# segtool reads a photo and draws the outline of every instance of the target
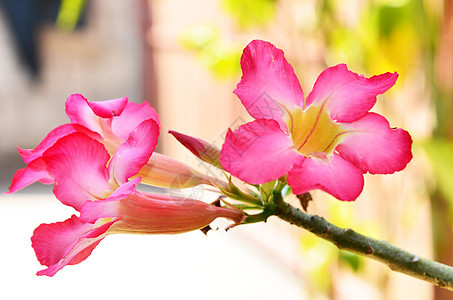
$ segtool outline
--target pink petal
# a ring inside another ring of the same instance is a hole
[[[123,98],[108,100],[100,101],[94,102],[96,101],[86,101],[94,114],[102,118],[112,118],[121,115],[123,111],[128,103],[128,97],[123,97]]]
[[[238,96],[249,113],[256,119],[263,118],[276,120],[282,129],[286,128],[285,120],[288,116],[287,111],[297,107],[301,107],[304,100],[303,93],[298,80],[291,65],[285,59],[283,51],[277,48],[270,43],[259,40],[253,40],[244,50],[241,59],[241,66],[243,74],[242,78],[234,92]]]
[[[81,133],[73,133],[60,139],[50,148],[44,153],[43,158],[48,167],[48,171],[55,180],[54,195],[63,203],[71,206],[78,210],[88,200],[95,200],[99,198],[104,198],[110,191],[109,180],[106,165],[109,159],[109,156],[103,145],[97,141]]]
[[[111,225],[117,221],[117,219],[100,226],[94,224],[84,223],[80,222],[74,214],[71,218],[65,221],[51,224],[42,224],[36,228],[31,239],[33,248],[40,263],[48,267],[48,268],[38,272],[37,275],[42,275],[53,276],[66,265],[77,264],[83,261],[90,255],[92,251],[105,236],[106,232]]]
[[[226,136],[225,142],[221,151],[220,161],[224,169],[233,175],[249,183],[256,184],[264,183],[278,178],[286,174],[297,160],[303,159],[303,156],[295,150],[291,138],[282,131],[275,120],[259,119],[241,126],[235,132],[229,131]]]
[[[390,128],[388,121],[383,116],[373,113],[369,113],[362,118],[350,124],[342,124],[343,127],[350,132],[344,136],[343,141],[338,145],[336,149],[343,157],[351,162],[361,169],[363,173],[369,172],[372,174],[390,174],[404,169],[412,158],[411,148],[412,140],[408,132],[398,128]]]
[[[43,152],[53,145],[56,141],[62,137],[74,132],[81,132],[95,139],[101,139],[100,135],[92,131],[81,125],[77,124],[66,124],[59,126],[51,131],[49,133],[36,148],[32,149],[24,149],[18,148],[18,152],[19,152],[24,162],[27,164],[36,159],[42,156]]]
[[[110,119],[121,114],[126,106],[128,100],[127,98],[123,98],[111,100],[96,102],[89,101],[80,94],[73,94],[66,100],[66,113],[70,119],[71,123],[83,125],[93,131],[103,134],[105,125],[100,122],[99,118]]]
[[[82,206],[81,210],[80,220],[83,222],[92,223],[96,222],[99,218],[107,218],[116,217],[120,215],[120,202],[121,198],[114,197],[116,198],[109,198],[101,200],[95,201],[88,201]]]
[[[136,187],[140,182],[141,178],[136,178],[131,180],[117,188],[107,199],[95,201],[87,201],[82,207],[80,211],[81,212],[80,219],[83,222],[89,222],[93,223],[100,218],[104,218],[119,217],[120,215],[119,205],[119,201],[127,197],[132,194],[136,192]]]
[[[126,142],[123,143],[116,152],[109,164],[110,178],[114,179],[118,185],[120,185],[126,182],[128,178],[135,176],[148,161],[152,154],[157,144],[159,135],[159,126],[152,118],[144,121],[131,132]]]
[[[141,182],[141,178],[137,177],[123,184],[116,189],[109,197],[110,198],[124,198],[131,194],[135,192],[136,188],[137,185]]]
[[[295,167],[289,172],[288,179],[288,183],[292,188],[294,194],[302,194],[312,190],[319,189],[328,193],[340,200],[347,201],[354,201],[359,195],[363,189],[364,181],[362,172],[355,166],[335,153],[333,156],[324,159],[313,157],[306,158],[301,165]]]
[[[376,102],[376,96],[385,92],[394,85],[398,77],[398,73],[386,73],[369,78],[359,75],[348,70],[345,64],[341,64],[324,70],[319,76],[314,86],[312,91],[307,98],[307,105],[315,104],[316,105],[326,105],[332,120],[336,120],[340,122],[352,122],[362,117],[373,107]]]
[[[83,126],[76,124],[64,124],[52,130],[35,149],[25,149],[17,148],[23,160],[27,164],[26,168],[18,170],[14,176],[8,193],[12,193],[38,181],[45,184],[52,184],[54,181],[52,177],[48,174],[46,163],[42,159],[42,154],[60,138],[74,132],[81,132],[95,139],[101,139],[100,135],[91,131]]]
[[[21,189],[38,181],[45,184],[52,184],[54,181],[52,177],[49,174],[47,170],[47,166],[41,157],[33,161],[27,165],[24,169],[17,170],[13,177],[12,183],[7,193],[12,193],[17,191]]]
[[[120,137],[125,141],[128,137],[130,132],[145,120],[150,119],[154,120],[159,127],[160,125],[159,118],[156,112],[150,105],[148,102],[146,102],[139,104],[133,102],[129,102],[120,116],[113,118],[111,126],[114,134]]]

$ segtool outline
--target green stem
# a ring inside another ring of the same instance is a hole
[[[453,267],[423,258],[401,249],[393,245],[386,241],[377,240],[360,234],[349,228],[344,229],[330,223],[320,216],[312,215],[306,213],[290,205],[282,200],[280,196],[274,199],[274,215],[292,224],[306,229],[319,237],[331,242],[336,245],[339,249],[356,253],[376,260],[388,265],[391,269],[428,282],[437,286],[453,291]]]

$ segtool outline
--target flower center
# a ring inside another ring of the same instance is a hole
[[[341,138],[346,132],[340,125],[330,119],[328,112],[324,108],[324,106],[318,106],[310,105],[305,111],[299,110],[292,112],[292,128],[290,125],[292,139],[296,149],[305,156],[324,156],[331,153],[339,143]]]

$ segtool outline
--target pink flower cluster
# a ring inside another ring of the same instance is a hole
[[[179,187],[192,186],[204,183],[208,180],[186,166],[161,155],[153,159],[153,152],[157,144],[160,130],[159,120],[155,111],[146,102],[140,105],[130,102],[125,98],[99,102],[87,101],[83,96],[76,94],[69,97],[66,103],[66,111],[71,123],[60,126],[51,131],[35,149],[30,150],[18,149],[27,167],[16,172],[9,193],[13,192],[37,181],[48,184],[54,183],[54,194],[63,204],[71,206],[79,212],[80,216],[74,215],[66,221],[50,224],[43,224],[36,228],[32,237],[32,245],[40,263],[48,267],[36,274],[51,276],[67,265],[80,263],[87,258],[103,238],[112,233],[165,234],[176,234],[204,228],[218,217],[225,217],[239,224],[243,218],[242,211],[230,208],[219,207],[197,200],[139,191],[136,187],[143,178],[160,186],[170,186],[174,177],[188,178],[187,182],[178,182]]]
[[[202,175],[184,164],[154,152],[160,132],[159,116],[148,103],[136,104],[124,98],[98,102],[87,101],[82,95],[70,95],[66,103],[66,112],[71,122],[53,129],[36,148],[31,150],[17,148],[27,167],[16,172],[9,190],[10,194],[37,181],[47,184],[54,184],[54,194],[63,204],[71,206],[80,213],[63,222],[41,225],[33,232],[32,245],[40,262],[48,267],[37,274],[52,276],[66,265],[79,263],[87,258],[100,241],[112,233],[171,234],[201,229],[219,217],[227,218],[238,224],[244,221],[245,212],[234,208],[214,206],[197,200],[143,192],[137,189],[139,182],[157,186],[182,188],[205,184],[214,185],[229,197],[259,206],[266,206],[257,194],[244,192],[232,184]],[[377,96],[394,86],[398,73],[387,73],[367,78],[352,72],[343,64],[328,68],[320,74],[310,94],[305,98],[292,66],[286,60],[282,51],[266,41],[254,40],[245,48],[241,60],[243,76],[234,92],[255,120],[242,125],[235,131],[229,130],[221,150],[200,139],[173,131],[169,132],[200,159],[252,185],[263,184],[276,180],[289,184],[294,194],[302,194],[319,188],[340,200],[353,201],[360,195],[364,184],[363,174],[390,174],[403,169],[411,159],[412,140],[407,131],[391,127],[385,117],[369,111],[375,105]]]

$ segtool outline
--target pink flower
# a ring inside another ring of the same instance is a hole
[[[23,188],[37,181],[47,184],[51,184],[55,181],[49,175],[46,164],[42,159],[43,153],[62,137],[75,132],[81,132],[103,143],[110,155],[114,154],[119,147],[128,139],[131,132],[144,121],[151,120],[157,124],[157,137],[160,129],[158,114],[147,102],[140,104],[129,102],[127,98],[123,98],[97,102],[89,101],[79,94],[73,94],[66,100],[66,112],[72,123],[62,125],[51,131],[35,149],[18,149],[23,160],[27,165],[24,169],[20,169],[15,174],[8,192],[11,193]],[[162,155],[155,153],[142,168],[138,175],[142,177],[144,183],[165,187],[171,187],[175,184],[180,188],[195,186],[202,183],[210,183],[209,179],[203,176],[184,164]],[[175,175],[184,173],[178,181],[175,181]]]
[[[42,160],[46,163],[49,174],[55,181],[54,194],[63,203],[71,206],[82,213],[80,217],[74,216],[63,222],[41,225],[33,232],[32,245],[40,262],[48,267],[36,274],[51,276],[68,264],[77,264],[86,259],[103,238],[110,234],[117,233],[158,234],[176,234],[203,228],[219,217],[228,218],[239,224],[243,218],[243,213],[239,210],[214,206],[197,200],[155,194],[137,191],[135,186],[141,181],[139,177],[129,181],[148,160],[157,143],[158,126],[152,119],[143,122],[130,132],[128,139],[118,149],[112,158],[101,143],[82,133],[77,132],[64,136],[42,154]]]
[[[305,99],[300,85],[292,67],[286,60],[282,50],[267,42],[254,40],[244,50],[241,60],[243,76],[234,92],[240,99],[247,110],[256,120],[240,126],[235,132],[229,131],[221,151],[220,161],[223,167],[233,175],[251,184],[261,184],[288,175],[288,183],[297,195],[319,188],[341,200],[349,201],[356,200],[363,188],[363,174],[368,172],[372,174],[390,174],[403,169],[412,158],[411,148],[412,142],[410,135],[402,129],[390,128],[388,121],[381,115],[369,111],[376,103],[376,96],[385,92],[395,84],[398,73],[387,73],[367,78],[352,72],[343,64],[328,68],[320,74],[310,94]]]

